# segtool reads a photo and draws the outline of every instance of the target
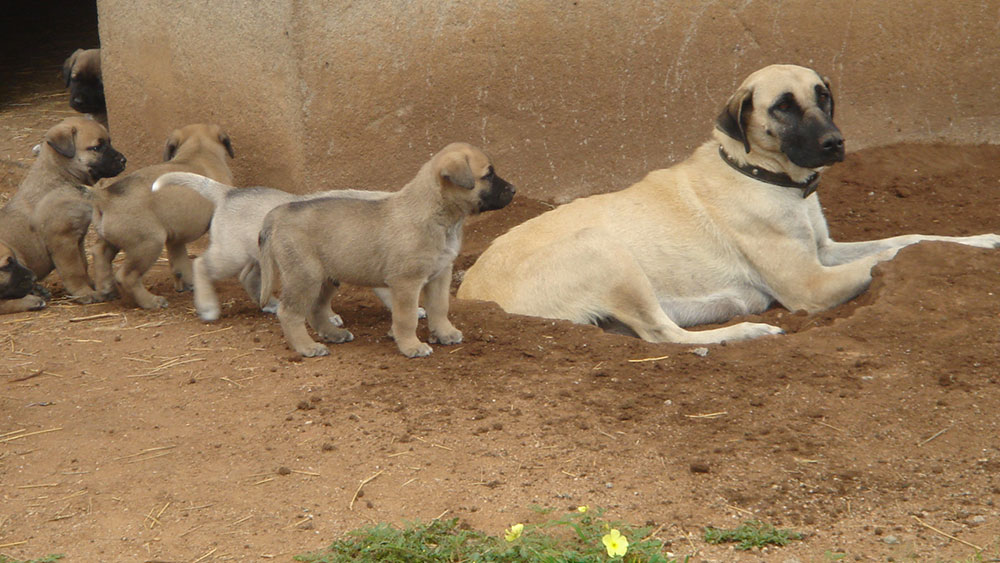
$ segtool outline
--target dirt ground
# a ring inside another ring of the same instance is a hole
[[[67,561],[290,561],[293,555],[322,547],[352,529],[374,523],[457,517],[475,528],[498,534],[511,523],[538,521],[531,505],[564,509],[585,505],[605,507],[610,517],[653,526],[674,553],[701,561],[825,561],[839,556],[858,561],[969,561],[980,546],[987,561],[1000,556],[1000,442],[997,423],[1000,404],[1000,257],[996,251],[923,243],[877,269],[873,287],[861,297],[828,313],[810,316],[777,308],[752,319],[781,325],[788,335],[709,348],[703,357],[687,346],[653,345],[589,327],[505,314],[490,303],[453,301],[453,319],[466,341],[417,360],[404,359],[386,336],[390,317],[367,290],[347,288],[334,303],[357,338],[321,359],[300,360],[287,348],[276,320],[257,311],[234,281],[222,285],[223,318],[206,326],[194,316],[191,294],[174,294],[165,259],[155,266],[147,281],[172,304],[164,311],[145,312],[120,301],[84,306],[66,302],[57,274],[44,283],[57,297],[45,311],[0,317],[0,553],[19,559],[65,552]],[[1000,146],[901,145],[855,152],[824,176],[820,192],[835,239],[858,240],[911,232],[961,235],[1000,231]],[[14,69],[19,86],[7,85],[0,103],[0,204],[12,193],[32,162],[30,150],[48,127],[71,113],[57,76],[60,59],[47,58]],[[806,539],[784,548],[745,553],[701,541],[704,526],[732,527],[751,518],[802,531]],[[465,269],[496,235],[551,207],[524,185],[511,207],[470,221],[458,266]],[[127,155],[149,163],[156,155]]]

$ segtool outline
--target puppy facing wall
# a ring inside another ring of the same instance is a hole
[[[217,125],[193,124],[174,131],[167,140],[164,157],[165,162],[140,169],[107,186],[94,190],[95,204],[94,222],[99,238],[94,247],[95,281],[98,291],[105,295],[113,295],[116,279],[121,290],[145,310],[167,307],[167,300],[148,291],[142,284],[142,277],[158,258],[165,245],[178,292],[191,288],[193,279],[186,245],[200,237],[208,230],[214,207],[211,202],[189,188],[171,185],[153,193],[150,188],[158,177],[168,172],[181,171],[197,173],[230,185],[233,177],[226,160],[235,156],[229,136]],[[125,260],[115,275],[112,271],[112,261],[119,251],[125,251]]]
[[[717,120],[714,137],[684,161],[668,169],[655,171],[625,190],[580,199],[540,215],[497,238],[466,273],[457,297],[495,301],[508,312],[594,324],[622,324],[642,338],[654,342],[707,343],[751,338],[781,332],[776,326],[745,322],[714,330],[690,331],[681,327],[724,322],[738,315],[761,313],[776,301],[789,310],[822,311],[849,300],[868,288],[873,265],[892,258],[901,247],[923,241],[944,241],[986,248],[997,247],[1000,236],[993,234],[965,237],[906,235],[881,240],[843,243],[832,241],[815,191],[821,169],[844,159],[844,139],[833,122],[834,104],[829,84],[813,70],[791,65],[772,65],[751,74],[736,91]]]
[[[62,73],[66,86],[70,91],[69,105],[73,109],[82,113],[89,114],[96,120],[106,127],[108,126],[101,63],[101,49],[77,49],[64,62]]]
[[[260,234],[261,300],[271,295],[275,268],[280,273],[282,288],[277,314],[288,343],[304,357],[329,354],[327,347],[311,339],[304,325],[306,320],[324,341],[338,343],[354,339],[350,331],[334,326],[328,318],[330,300],[340,282],[369,287],[389,287],[392,298],[392,334],[400,351],[408,357],[427,356],[433,349],[416,337],[418,299],[424,295],[431,343],[460,344],[463,334],[447,319],[453,262],[461,247],[463,221],[468,215],[504,207],[513,199],[514,187],[496,175],[490,159],[480,150],[466,143],[453,143],[434,155],[405,187],[381,199],[319,198],[282,204],[266,215]]]
[[[7,295],[6,299],[19,299],[20,305],[8,301],[3,309],[15,309],[19,307],[40,308],[45,301],[24,291],[24,270],[30,270],[34,279],[41,280],[55,268],[70,295],[80,303],[92,303],[105,299],[92,286],[87,271],[87,259],[83,244],[92,216],[90,193],[85,186],[104,178],[115,176],[125,169],[126,158],[112,147],[107,130],[94,120],[71,116],[47,131],[38,156],[27,175],[10,200],[0,211],[0,292]]]
[[[221,310],[213,283],[236,275],[247,293],[255,303],[264,303],[263,310],[272,313],[277,310],[277,300],[269,296],[266,300],[260,294],[260,274],[258,237],[264,218],[269,211],[284,203],[325,197],[373,200],[387,197],[390,192],[355,190],[336,190],[299,196],[268,187],[253,187],[236,190],[232,187],[196,174],[184,172],[172,172],[159,177],[151,188],[155,192],[168,185],[178,185],[192,189],[215,205],[210,230],[210,244],[203,254],[193,261],[194,302],[197,314],[205,323],[218,320]],[[391,308],[391,298],[386,288],[375,288],[375,292],[384,304]],[[337,326],[343,325],[340,317],[334,314],[330,321]]]

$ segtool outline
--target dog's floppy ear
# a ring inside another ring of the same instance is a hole
[[[750,145],[746,135],[746,123],[753,109],[753,92],[751,88],[741,88],[729,99],[725,108],[718,117],[716,124],[719,129],[731,138],[741,141],[747,153],[751,151]]]
[[[831,120],[834,116],[834,97],[832,92],[832,88],[831,88],[829,79],[826,77],[821,77],[822,81],[828,92],[830,97],[830,114]]]
[[[464,151],[458,151],[456,150],[444,155],[438,173],[442,180],[446,180],[455,185],[470,190],[475,187],[475,177],[471,169],[467,156]]]
[[[225,147],[228,154],[231,158],[235,158],[235,156],[231,141],[231,140],[228,134],[220,130],[219,136],[218,137],[221,144]]]
[[[171,160],[175,155],[181,141],[180,134],[180,130],[175,130],[169,136],[166,143],[164,153],[164,162]]]
[[[76,152],[75,139],[77,131],[76,127],[66,124],[61,124],[54,127],[47,132],[45,136],[45,142],[61,155],[67,158],[73,158]]]
[[[83,49],[77,49],[65,60],[62,71],[62,74],[66,87],[69,87],[72,76],[72,71],[78,57],[83,51]]]

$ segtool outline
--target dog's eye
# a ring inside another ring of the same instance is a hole
[[[481,178],[484,179],[489,179],[493,177],[494,175],[494,169],[490,166],[487,173]]]
[[[776,109],[780,111],[786,112],[792,110],[792,104],[786,101],[782,102],[776,106]]]

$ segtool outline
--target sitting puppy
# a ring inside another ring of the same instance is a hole
[[[427,356],[433,349],[416,337],[418,299],[424,293],[431,343],[460,344],[463,335],[447,319],[453,262],[461,247],[463,221],[468,215],[504,207],[513,199],[514,187],[496,175],[489,158],[480,150],[465,143],[453,143],[432,157],[411,181],[399,191],[375,200],[335,197],[309,199],[280,205],[266,215],[260,234],[261,301],[271,296],[275,267],[280,273],[282,288],[277,314],[286,338],[295,351],[306,357],[328,355],[327,347],[312,340],[304,327],[305,319],[326,342],[343,342],[353,340],[351,332],[335,326],[328,320],[329,302],[340,282],[371,287],[389,287],[392,298],[392,334],[400,351],[408,357]]]
[[[106,127],[108,126],[101,65],[101,49],[78,49],[66,59],[63,66],[62,75],[66,86],[70,91],[70,97],[69,104],[72,109],[82,113],[89,114],[96,120]]]
[[[215,205],[210,230],[210,244],[203,254],[193,261],[194,304],[197,313],[204,322],[217,321],[221,311],[214,285],[216,281],[237,276],[247,293],[255,303],[265,303],[262,308],[265,312],[274,313],[277,309],[277,302],[274,298],[262,299],[260,292],[260,274],[258,236],[265,215],[274,208],[285,203],[323,197],[336,197],[373,200],[384,198],[389,192],[355,190],[336,190],[299,196],[280,190],[264,187],[245,188],[237,190],[230,186],[193,173],[171,172],[158,178],[151,188],[155,192],[168,185],[178,185],[192,189]],[[386,288],[375,288],[376,295],[391,309],[391,296]],[[331,322],[338,326],[343,325],[339,315],[332,315]]]
[[[116,279],[122,291],[144,309],[166,308],[167,300],[148,291],[142,284],[142,277],[156,261],[165,245],[178,292],[190,289],[193,278],[186,245],[200,237],[208,230],[214,207],[211,202],[189,188],[171,185],[153,193],[150,188],[156,179],[167,172],[180,171],[194,172],[225,183],[232,183],[232,177],[226,158],[235,156],[229,136],[217,125],[193,124],[174,131],[168,139],[164,156],[165,162],[140,169],[107,186],[94,190],[95,211],[94,221],[99,237],[94,249],[95,269],[95,282],[99,291],[106,295],[113,295]],[[112,261],[121,249],[127,255],[117,274],[112,275]]]
[[[125,170],[126,158],[112,147],[107,130],[95,121],[80,117],[70,117],[46,131],[39,156],[10,200],[0,211],[0,265],[9,269],[9,275],[20,283],[26,283],[18,268],[28,268],[37,280],[43,279],[55,268],[67,291],[79,303],[93,303],[104,299],[92,286],[87,271],[87,259],[83,244],[92,218],[92,204],[87,186],[100,179],[114,176]],[[19,285],[13,292],[24,299],[28,293]],[[26,299],[34,308],[41,306],[36,299]]]
[[[923,241],[944,241],[985,248],[996,248],[1000,238],[994,234],[965,237],[906,235],[873,241],[833,242],[815,190],[822,169],[844,159],[844,139],[833,121],[834,103],[828,82],[813,70],[791,65],[772,65],[751,74],[731,97],[717,121],[713,138],[672,168],[650,172],[643,180],[624,190],[578,199],[523,223],[495,240],[465,275],[458,298],[496,301],[507,312],[615,327],[623,325],[646,341],[696,344],[747,339],[782,332],[775,326],[745,322],[711,330],[691,331],[683,327],[728,321],[736,316],[763,312],[775,301],[790,310],[822,311],[848,301],[868,288],[873,265],[892,258],[901,247]]]

